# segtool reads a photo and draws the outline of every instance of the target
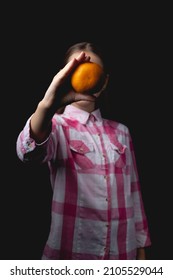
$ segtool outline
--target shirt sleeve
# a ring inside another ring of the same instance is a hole
[[[53,129],[54,125],[52,123],[52,130],[48,138],[43,142],[38,144],[30,135],[30,124],[31,116],[27,121],[22,131],[19,133],[16,144],[16,149],[17,155],[21,161],[26,162],[34,161],[40,163],[45,162],[51,159],[53,155],[54,148],[53,139]]]
[[[131,189],[134,206],[135,220],[136,237],[137,243],[137,247],[145,247],[150,245],[151,243],[148,225],[148,223],[144,207],[143,198],[142,200],[141,186],[139,180],[138,172],[137,167],[135,155],[134,148],[132,140],[130,133],[129,132],[129,136],[130,142],[129,144],[130,146],[131,169]]]

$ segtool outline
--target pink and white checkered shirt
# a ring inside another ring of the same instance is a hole
[[[38,144],[30,137],[29,118],[17,139],[17,155],[23,161],[32,161],[47,162],[50,169],[50,177],[53,190],[51,225],[49,236],[44,249],[42,259],[134,259],[136,258],[136,248],[148,246],[151,244],[147,221],[142,200],[140,187],[131,137],[128,128],[124,125],[114,121],[103,119],[99,109],[95,110],[92,114],[77,108],[72,105],[67,105],[62,115],[55,114],[52,120],[52,130],[47,140],[43,144]]]

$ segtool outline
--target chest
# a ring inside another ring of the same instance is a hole
[[[97,165],[98,166],[107,166],[116,163],[117,166],[122,168],[129,164],[129,154],[128,147],[125,142],[121,135],[118,136],[115,130],[108,131],[102,126],[91,125],[91,126],[74,128],[72,127],[64,131],[66,142],[66,157],[74,161],[78,168],[93,168]]]

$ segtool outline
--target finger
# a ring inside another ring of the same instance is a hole
[[[82,51],[76,58],[74,58],[68,62],[64,68],[62,70],[67,74],[65,75],[69,75],[69,73],[71,73],[75,68],[76,67],[81,63],[83,62],[87,62],[90,61],[90,56],[86,54],[86,53]]]
[[[67,63],[64,68],[61,69],[54,77],[54,81],[59,81],[59,84],[61,84],[72,72],[79,64],[83,62],[90,61],[90,56],[86,55],[85,52],[82,51],[76,58],[74,58]]]
[[[89,61],[90,60],[90,56],[88,55],[83,51],[76,57],[76,60],[80,63],[85,61]]]
[[[88,57],[86,58],[85,53],[82,52],[77,58],[74,58],[67,63],[64,68],[59,71],[55,77],[57,77],[62,80],[63,79],[69,76],[76,67],[86,59],[89,59]]]

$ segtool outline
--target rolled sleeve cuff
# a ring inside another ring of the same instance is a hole
[[[39,147],[43,147],[46,146],[48,141],[50,137],[50,134],[47,138],[47,139],[40,143],[38,143],[32,138],[30,134],[31,134],[30,131],[30,124],[31,116],[26,123],[24,130],[22,145],[23,147],[23,153],[27,153],[32,152],[35,148]]]

